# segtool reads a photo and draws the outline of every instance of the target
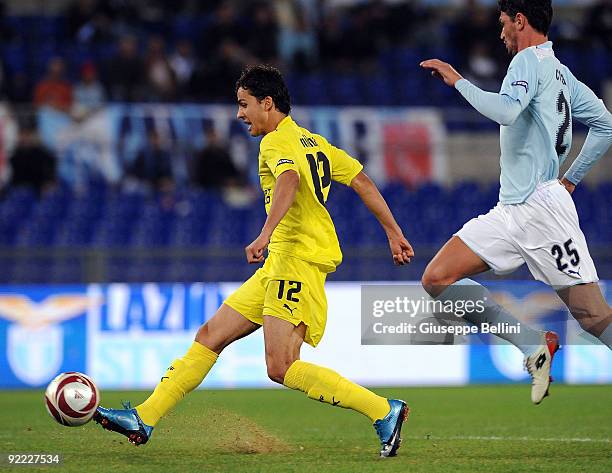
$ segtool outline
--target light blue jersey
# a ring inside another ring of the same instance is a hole
[[[540,45],[527,48],[514,55],[499,94],[483,91],[463,78],[454,85],[471,105],[484,115],[500,123],[501,173],[500,202],[506,204],[522,203],[532,194],[538,184],[558,178],[560,166],[569,154],[572,141],[572,120],[576,119],[590,127],[587,139],[579,155],[565,176],[576,185],[591,167],[600,159],[612,144],[612,115],[590,89],[576,78],[555,56],[552,47],[552,42],[548,41]]]

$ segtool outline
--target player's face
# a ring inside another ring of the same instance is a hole
[[[237,92],[237,100],[238,104],[237,119],[242,121],[248,125],[248,131],[251,136],[257,136],[265,134],[264,128],[267,118],[267,114],[264,101],[259,101],[245,89],[239,88]]]
[[[501,32],[500,37],[504,43],[510,55],[514,55],[518,52],[517,31],[515,22],[505,13],[501,12],[499,20],[502,28]]]

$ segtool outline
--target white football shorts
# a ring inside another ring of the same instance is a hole
[[[534,192],[523,204],[498,204],[486,214],[470,220],[455,234],[497,274],[501,275],[511,273],[526,263],[533,277],[557,289],[585,283],[598,282],[597,273],[588,249],[585,237],[580,228],[576,209],[572,198],[562,184],[555,180],[539,184]]]

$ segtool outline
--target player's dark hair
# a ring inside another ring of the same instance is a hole
[[[553,15],[551,0],[498,0],[499,8],[501,12],[505,13],[514,21],[517,13],[522,13],[528,20],[530,25],[537,31],[547,36]]]
[[[273,99],[276,109],[285,114],[289,114],[291,107],[291,102],[289,92],[283,77],[280,71],[274,67],[267,65],[254,65],[245,67],[236,83],[235,90],[237,92],[239,88],[243,88],[260,101],[269,96]]]

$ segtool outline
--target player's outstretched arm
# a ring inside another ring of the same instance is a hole
[[[377,219],[387,234],[392,255],[395,264],[402,265],[409,263],[414,254],[414,252],[410,244],[403,234],[386,202],[380,193],[377,187],[362,170],[351,182],[351,186],[372,213]]]
[[[451,65],[438,59],[429,59],[420,63],[420,66],[431,71],[431,75],[444,81],[447,86],[454,87],[456,83],[463,78]]]
[[[269,244],[272,233],[294,202],[300,179],[299,174],[293,170],[287,170],[278,176],[274,190],[274,194],[268,215],[260,234],[252,243],[245,248],[246,256],[248,263],[259,263],[264,261],[264,251]]]
[[[478,112],[501,125],[512,125],[524,108],[519,101],[514,99],[508,95],[484,91],[465,79],[449,64],[437,59],[430,59],[419,63],[422,68],[430,70],[432,75],[442,80],[448,85],[457,89],[462,95]]]

